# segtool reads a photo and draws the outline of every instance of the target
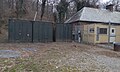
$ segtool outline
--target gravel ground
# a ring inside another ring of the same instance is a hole
[[[19,52],[18,51],[8,50],[0,50],[0,58],[13,58],[20,57],[21,56]]]
[[[13,64],[10,68],[1,69],[1,71],[0,72],[4,71],[5,72],[9,72],[15,68],[15,71],[13,72],[21,72],[19,71],[26,72],[31,72],[29,71],[38,72],[120,72],[120,52],[114,52],[114,51],[110,49],[102,48],[96,46],[80,44],[76,43],[61,43],[57,42],[59,43],[36,43],[30,44],[32,43],[26,43],[22,44],[22,43],[17,44],[17,43],[12,44],[8,43],[6,44],[4,43],[0,44],[0,50],[13,50],[18,51],[22,54],[19,60],[18,60],[19,58],[18,57],[16,62],[16,59],[14,58],[15,59],[10,59],[10,63],[12,60]],[[25,68],[26,64],[28,65],[29,64],[33,66],[35,67],[29,68]],[[28,59],[27,60],[27,61],[25,60],[25,64],[24,61],[20,59]],[[21,65],[23,63],[22,68],[18,65]],[[15,64],[17,63],[17,67]],[[0,63],[0,67],[2,66]],[[6,60],[5,58],[4,60]]]

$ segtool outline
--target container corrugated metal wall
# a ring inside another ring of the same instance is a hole
[[[30,21],[22,21],[22,25],[20,29],[22,29],[22,36],[21,34],[22,39],[20,39],[24,42],[32,42],[32,22]]]
[[[64,42],[68,41],[72,41],[72,25],[70,24],[56,24],[56,41],[64,41]]]
[[[33,41],[36,42],[52,42],[53,40],[53,30],[52,23],[48,22],[42,22],[36,21],[35,23],[34,21],[33,28]]]
[[[30,21],[20,20],[11,20],[10,18],[9,23],[9,29],[8,30],[9,34],[8,38],[9,36],[9,41],[12,42],[32,42],[32,23]]]
[[[56,24],[56,29],[55,33],[53,30],[53,26],[51,22],[47,22],[35,21],[22,20],[10,19],[9,21],[8,34],[9,32],[8,36],[9,34],[8,38],[10,42],[53,42],[53,36],[56,40],[57,41],[72,41],[72,25],[70,24]]]

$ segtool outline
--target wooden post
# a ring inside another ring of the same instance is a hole
[[[108,33],[108,45],[110,45],[110,34],[111,24],[109,20],[109,22]]]
[[[88,23],[87,28],[87,44],[89,44],[89,40],[88,42],[89,38],[88,40],[89,36],[89,28],[88,30],[89,26],[88,28],[89,24]]]

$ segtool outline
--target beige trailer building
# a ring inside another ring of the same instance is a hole
[[[110,43],[116,42],[120,42],[120,12],[113,11],[109,10],[98,9],[86,7],[85,7],[79,11],[65,22],[65,23],[69,23],[73,24],[73,33],[74,31],[77,35],[77,33],[80,29],[81,35],[81,40],[82,42],[95,43],[93,44],[100,43],[105,43],[112,42]]]

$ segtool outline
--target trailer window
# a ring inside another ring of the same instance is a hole
[[[92,33],[94,33],[94,28],[90,28],[89,32]]]
[[[107,34],[107,28],[100,28],[100,34]]]

